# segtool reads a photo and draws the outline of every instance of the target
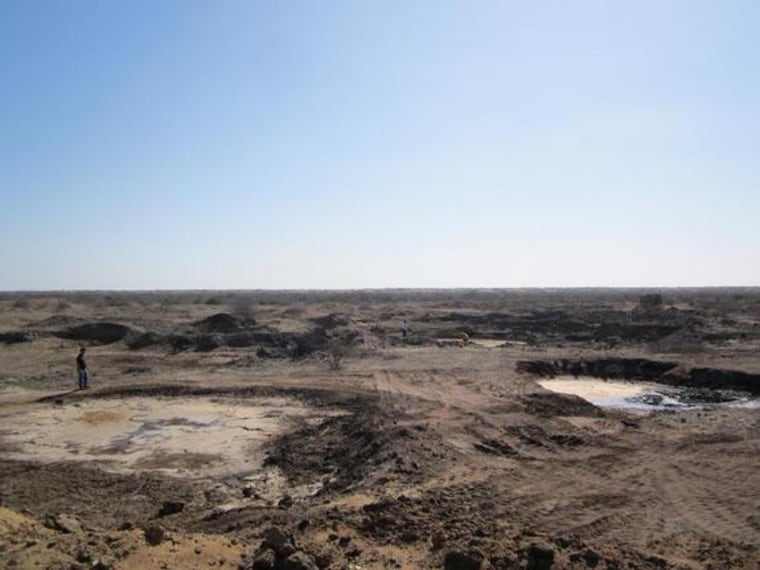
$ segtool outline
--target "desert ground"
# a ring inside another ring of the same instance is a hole
[[[760,288],[675,290],[479,290],[0,293],[0,563],[7,568],[93,569],[164,568],[320,569],[699,568],[760,569]],[[85,345],[92,387],[78,391],[74,358]],[[411,332],[403,339],[400,324],[406,319]]]

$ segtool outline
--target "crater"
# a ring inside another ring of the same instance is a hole
[[[544,388],[556,393],[569,394],[580,397],[599,407],[652,411],[664,410],[675,411],[714,406],[746,407],[753,408],[760,407],[760,376],[739,371],[709,368],[689,368],[674,362],[653,361],[642,359],[609,358],[592,360],[518,361],[517,369],[543,378],[537,382]]]
[[[327,418],[345,413],[335,409],[313,407],[295,398],[278,396],[246,398],[211,396],[185,397],[136,397],[126,398],[94,398],[68,399],[62,404],[43,403],[5,415],[2,422],[7,427],[0,436],[0,445],[7,450],[4,456],[10,459],[49,463],[62,461],[97,462],[105,470],[117,473],[148,471],[189,479],[208,478],[218,479],[261,469],[265,453],[262,448],[270,440],[304,425],[319,424]]]

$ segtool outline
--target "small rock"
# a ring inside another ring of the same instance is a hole
[[[332,563],[332,555],[326,552],[316,554],[315,558],[315,562],[319,569],[324,569],[329,568]]]
[[[589,568],[593,568],[597,566],[601,558],[599,554],[592,549],[588,548],[583,552],[583,558],[586,564]]]
[[[483,556],[478,550],[471,550],[469,551],[449,551],[444,558],[444,570],[480,570],[483,560]]]
[[[436,531],[431,538],[432,548],[434,550],[439,550],[445,545],[446,539],[446,535],[441,531]]]
[[[318,570],[318,567],[311,557],[303,552],[299,551],[287,557],[281,564],[282,570]]]
[[[271,570],[275,568],[276,560],[276,555],[275,551],[269,548],[263,548],[263,547],[258,550],[254,556],[252,565],[249,567],[255,570]]]
[[[158,517],[162,517],[178,513],[183,511],[185,507],[185,503],[181,501],[167,501],[163,503],[163,504],[157,515]]]
[[[55,516],[48,515],[44,521],[44,525],[60,532],[68,534],[77,534],[82,532],[82,528],[81,525],[77,519],[69,515],[64,514],[60,514]]]
[[[555,554],[552,548],[545,545],[533,544],[523,551],[524,554],[527,560],[526,570],[550,570],[554,563]]]
[[[292,554],[296,551],[292,538],[277,527],[269,527],[263,531],[262,536],[263,542],[263,546],[271,548],[279,556],[285,558]]]
[[[153,525],[146,528],[144,532],[145,539],[147,543],[154,546],[160,544],[164,540],[166,532],[161,526]]]

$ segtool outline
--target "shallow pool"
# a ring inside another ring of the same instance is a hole
[[[743,392],[677,387],[654,383],[614,380],[606,380],[590,377],[563,376],[555,378],[537,381],[543,388],[555,392],[579,396],[600,407],[649,411],[668,410],[675,411],[717,406],[760,408],[760,399]]]

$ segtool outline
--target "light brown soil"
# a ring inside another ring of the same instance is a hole
[[[76,341],[40,334],[31,342],[0,345],[0,364],[5,388],[0,395],[0,562],[19,568],[249,568],[269,550],[276,569],[290,567],[288,545],[317,568],[760,568],[760,410],[709,407],[678,413],[633,414],[601,410],[576,397],[547,392],[530,373],[518,372],[518,361],[562,358],[589,359],[611,356],[608,345],[557,340],[542,327],[528,345],[518,338],[438,348],[433,340],[403,345],[392,325],[402,313],[418,337],[435,338],[436,328],[422,317],[448,308],[438,300],[408,304],[324,301],[300,306],[268,305],[252,311],[258,323],[274,328],[284,321],[292,331],[310,331],[309,319],[327,314],[344,315],[347,323],[334,330],[355,330],[364,338],[334,371],[318,351],[302,360],[256,356],[257,347],[219,347],[209,352],[171,351],[163,345],[131,351],[123,341],[88,348],[94,388],[71,392]],[[760,312],[742,307],[709,305],[704,323],[722,331],[729,316],[744,327],[734,344],[702,344],[699,351],[658,353],[650,345],[636,339],[615,347],[613,355],[675,361],[682,365],[760,372],[756,353]],[[66,313],[88,321],[108,318],[165,334],[219,311],[219,307],[180,302],[158,320],[151,305],[110,308],[72,299]],[[6,331],[27,327],[56,313],[42,308],[14,309],[8,299],[0,312]],[[584,316],[576,299],[558,298],[555,305]],[[456,311],[476,316],[486,311],[464,303]],[[159,429],[160,437],[141,441],[146,426]],[[282,541],[261,537],[273,526],[283,533]],[[157,545],[148,542],[157,525],[166,531]],[[213,435],[222,426],[234,426],[228,438]],[[437,338],[456,338],[447,327]],[[618,311],[625,299],[609,300]],[[500,310],[515,315],[518,305]]]

